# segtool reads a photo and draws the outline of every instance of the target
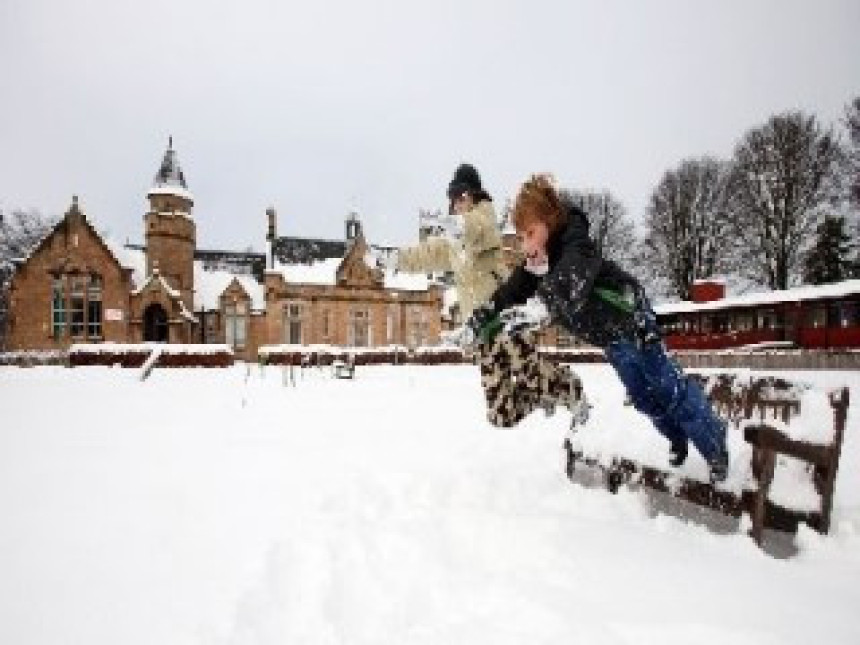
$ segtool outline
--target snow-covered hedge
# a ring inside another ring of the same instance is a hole
[[[369,348],[347,348],[329,345],[285,345],[260,346],[258,353],[261,362],[274,365],[330,365],[335,361],[350,361],[357,365],[388,364],[392,365],[409,364],[433,365],[464,364],[473,363],[473,356],[454,346],[430,346],[411,348],[400,346],[385,346]],[[605,362],[603,352],[595,348],[571,348],[565,349],[541,347],[538,352],[552,362],[579,363],[598,363]]]
[[[68,356],[67,352],[56,350],[30,350],[28,351],[20,351],[0,353],[0,365],[4,365],[24,367],[28,367],[46,365],[61,365],[66,364]]]
[[[128,367],[136,368],[142,366],[153,350],[158,349],[161,353],[156,363],[156,367],[226,367],[233,364],[234,358],[231,348],[222,344],[158,344],[146,343],[136,344],[100,343],[73,345],[69,351],[69,365],[73,367],[101,365]]]
[[[336,361],[351,362],[356,365],[396,364],[421,364],[425,365],[456,364],[470,362],[461,350],[450,346],[409,348],[401,346],[388,346],[369,348],[349,348],[327,345],[273,345],[259,347],[258,354],[261,362],[273,365],[292,365],[327,366]]]

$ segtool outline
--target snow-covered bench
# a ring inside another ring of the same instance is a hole
[[[725,483],[715,486],[708,483],[703,464],[685,465],[675,471],[646,451],[638,455],[619,455],[605,442],[601,444],[601,431],[578,433],[565,440],[567,476],[572,479],[578,462],[603,470],[607,487],[614,492],[622,485],[643,485],[736,517],[747,511],[752,519],[752,535],[759,544],[765,527],[794,532],[801,521],[822,533],[828,533],[835,484],[849,404],[849,390],[845,388],[829,391],[775,377],[752,377],[743,374],[718,373],[705,376],[691,373],[703,386],[719,414],[729,422],[730,475]]]

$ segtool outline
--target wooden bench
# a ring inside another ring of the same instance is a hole
[[[689,374],[703,386],[717,413],[728,422],[730,432],[741,432],[751,451],[730,455],[731,459],[750,458],[749,478],[738,493],[623,457],[602,460],[588,455],[584,449],[569,438],[564,441],[567,476],[572,479],[578,462],[602,470],[608,490],[615,492],[623,485],[642,485],[736,517],[748,512],[752,522],[751,536],[761,545],[764,528],[794,532],[801,521],[823,534],[829,531],[834,489],[849,404],[849,389],[843,388],[829,392],[776,377],[751,377],[741,374],[719,373],[707,376]],[[821,499],[816,509],[799,509],[771,501],[770,494],[775,475],[783,468],[794,468],[793,473],[800,472]],[[815,429],[805,437],[803,429]]]

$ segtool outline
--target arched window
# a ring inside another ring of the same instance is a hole
[[[248,310],[247,305],[243,300],[225,304],[225,325],[226,343],[235,349],[244,349],[246,344],[247,334],[247,320]]]

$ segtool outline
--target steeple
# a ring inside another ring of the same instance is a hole
[[[176,152],[173,148],[172,134],[168,140],[168,146],[160,166],[154,178],[152,186],[147,195],[151,200],[154,195],[164,195],[177,197],[188,204],[181,204],[189,213],[195,199],[189,190],[182,170],[178,161]]]

